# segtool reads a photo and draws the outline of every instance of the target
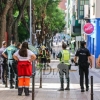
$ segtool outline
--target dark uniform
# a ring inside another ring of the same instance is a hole
[[[14,88],[12,84],[13,84],[13,77],[15,77],[15,84],[16,86],[14,87],[17,87],[17,73],[16,66],[16,62],[13,58],[13,54],[17,51],[17,48],[15,46],[11,45],[12,46],[7,47],[3,53],[7,55],[8,57],[8,66],[9,74],[10,88]]]
[[[88,85],[89,83],[88,76],[89,72],[88,67],[89,69],[88,57],[91,56],[89,50],[87,48],[83,47],[79,49],[78,49],[75,55],[76,56],[80,57],[79,58],[78,63],[79,67],[80,81],[81,90],[85,91],[84,90],[84,83],[83,85],[84,79],[84,73],[85,75],[85,82],[87,92],[89,87]]]

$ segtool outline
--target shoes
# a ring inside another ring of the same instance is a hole
[[[84,89],[81,89],[81,92],[85,92]]]
[[[13,89],[14,87],[15,86],[10,86],[10,89]]]
[[[70,90],[70,88],[68,87],[66,87],[65,90]]]
[[[90,90],[88,89],[90,88],[86,88],[86,91]]]
[[[25,94],[25,96],[29,96],[31,94]]]
[[[18,94],[18,96],[22,96],[22,94]]]
[[[60,88],[60,89],[57,90],[59,91],[64,91],[64,88]]]

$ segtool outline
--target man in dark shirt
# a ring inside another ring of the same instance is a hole
[[[74,58],[76,64],[77,58],[78,57],[79,57],[78,61],[80,74],[80,80],[81,92],[84,92],[84,83],[83,85],[84,77],[84,73],[85,75],[85,79],[86,91],[90,90],[89,89],[89,85],[88,87],[89,81],[88,77],[89,71],[88,69],[90,64],[90,67],[92,67],[92,58],[90,53],[88,49],[86,47],[85,49],[86,43],[87,42],[81,41],[81,48],[78,49],[75,55],[75,60]],[[88,58],[90,63],[89,65],[88,60]]]

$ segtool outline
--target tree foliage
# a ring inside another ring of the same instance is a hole
[[[1,40],[0,42],[5,39],[5,34],[3,33],[7,32],[8,34],[8,39],[10,42],[11,37],[11,33],[12,34],[14,35],[16,40],[18,41],[18,40],[22,42],[23,41],[29,37],[29,19],[30,21],[29,12],[29,0],[0,0],[0,36],[1,34],[0,40]],[[39,44],[43,42],[46,37],[48,36],[48,38],[53,35],[52,33],[59,31],[59,32],[63,30],[65,24],[64,19],[64,13],[60,8],[59,10],[58,5],[60,1],[61,0],[32,0],[32,21],[33,33],[36,33],[36,30],[41,30],[41,34],[37,33],[37,37],[38,41]]]

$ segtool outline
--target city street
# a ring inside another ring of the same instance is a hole
[[[47,71],[43,72],[43,81],[42,88],[39,88],[39,84],[40,84],[39,82],[40,78],[39,80],[40,75],[38,70],[35,77],[35,100],[91,100],[90,98],[91,96],[91,92],[90,88],[88,92],[81,93],[79,82],[79,72],[78,70],[74,71],[70,71],[70,91],[61,91],[63,92],[57,91],[59,88],[60,87],[59,78],[57,67],[57,65],[59,62],[59,60],[55,60],[53,58],[50,64],[50,65],[52,68],[51,72],[50,70],[45,70]],[[5,88],[4,85],[1,84],[1,81],[0,84],[0,100],[32,100],[32,95],[30,92],[30,96],[26,97],[24,94],[24,92],[22,96],[18,96],[17,94],[17,90],[16,89],[12,89],[12,90],[8,88]],[[90,73],[89,78],[90,80],[90,76],[93,76],[94,80],[94,86],[93,84],[94,88],[94,98],[93,100],[100,100],[99,96],[100,94],[100,79],[99,81],[100,75],[100,71],[96,72],[91,69],[90,68]],[[31,83],[30,90],[32,89],[32,85]],[[66,80],[64,86],[65,88],[66,86]],[[73,67],[75,67],[74,65]],[[78,69],[77,67],[76,69]]]

